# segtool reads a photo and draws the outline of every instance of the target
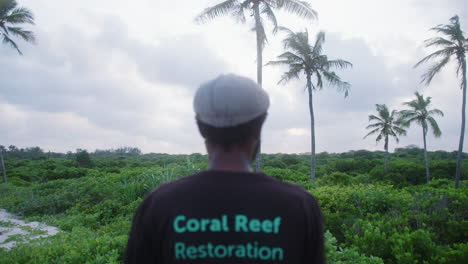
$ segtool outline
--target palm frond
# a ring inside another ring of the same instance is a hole
[[[270,61],[263,66],[272,66],[285,65],[289,65],[290,63],[290,61],[288,60],[279,60],[275,61]]]
[[[321,90],[323,87],[323,80],[322,75],[321,73],[317,71],[315,75],[317,80],[317,88],[318,86]]]
[[[299,79],[300,77],[299,75],[301,71],[299,69],[295,68],[291,69],[287,72],[284,73],[281,78],[279,82],[278,80],[278,84],[285,84],[292,79]]]
[[[376,109],[382,119],[386,121],[384,122],[388,122],[385,120],[388,120],[390,118],[390,114],[388,109],[386,105],[384,104],[376,104]]]
[[[0,3],[0,18],[7,16],[10,12],[16,8],[17,4],[15,0],[1,0]]]
[[[439,46],[448,47],[452,47],[457,45],[454,42],[441,37],[436,37],[429,39],[425,40],[425,47],[430,47],[434,46],[439,47]]]
[[[303,18],[308,19],[317,19],[317,12],[311,8],[310,4],[304,1],[294,0],[277,0],[273,2],[275,2],[277,8],[296,15]]]
[[[445,58],[449,57],[456,53],[456,48],[452,47],[450,47],[445,49],[436,51],[425,57],[413,66],[415,68],[420,66],[420,65],[429,61],[443,56]]]
[[[407,131],[403,128],[398,126],[393,126],[393,129],[391,129],[395,132],[392,132],[396,138],[397,135],[406,135]]]
[[[237,9],[241,9],[240,8],[239,0],[228,0],[213,6],[207,8],[203,11],[195,18],[195,22],[200,24],[201,23],[205,23],[216,18],[227,15],[230,13],[238,11]]]
[[[278,31],[280,31],[284,32],[288,34],[288,37],[292,37],[290,36],[294,35],[294,32],[290,29],[286,27],[282,26],[278,26]]]
[[[312,54],[320,55],[322,53],[323,45],[324,41],[325,43],[325,33],[322,31],[321,31],[317,33],[316,38],[315,44],[313,45]]]
[[[440,137],[442,133],[438,125],[438,124],[433,117],[428,117],[427,120],[429,123],[432,129],[433,133],[435,137]]]
[[[397,123],[401,123],[403,126],[408,127],[415,121],[419,119],[419,117],[418,113],[412,110],[403,110],[399,112],[399,122]]]
[[[8,29],[6,25],[2,23],[0,23],[0,27],[1,33],[8,35],[9,35],[9,33]]]
[[[380,130],[381,129],[377,128],[371,131],[362,138],[364,139],[371,135],[378,133]]]
[[[382,123],[385,121],[379,117],[378,117],[374,115],[369,115],[369,121],[374,121],[372,120],[380,121]]]
[[[7,16],[2,17],[2,21],[3,20],[8,23],[12,24],[16,24],[25,23],[34,24],[34,15],[29,9],[21,7],[20,8],[16,8],[12,10],[10,14]]]
[[[427,112],[429,113],[427,114],[432,115],[438,115],[443,117],[444,115],[442,111],[438,109],[433,109]]]
[[[347,97],[349,92],[350,86],[350,84],[341,80],[341,78],[334,72],[322,71],[322,73],[325,78],[330,85],[336,86],[338,91],[340,92],[344,92],[344,96]]]
[[[456,28],[452,25],[439,25],[430,29],[438,33],[441,33],[449,37],[453,40],[456,40],[457,34]]]
[[[450,57],[448,56],[447,56],[442,59],[442,60],[430,67],[428,71],[421,76],[421,83],[424,83],[425,85],[429,85],[436,74],[450,61]]]
[[[379,142],[384,136],[384,135],[382,132],[377,136],[376,141],[377,142]],[[387,145],[387,141],[384,146],[386,149]]]
[[[410,101],[401,103],[404,104],[402,105],[408,106],[415,110],[420,109],[420,106],[418,101],[417,100],[414,100]]]
[[[401,120],[401,122],[399,122],[402,126],[406,127],[410,127],[411,124],[415,122],[420,123],[421,123],[421,121],[417,115],[416,117],[414,117],[406,119]]]
[[[456,14],[454,17],[450,18],[450,20],[451,24],[447,25],[439,25],[430,29],[438,33],[441,33],[447,36],[453,41],[460,41],[464,40],[463,32],[460,27],[459,18]]]
[[[307,32],[302,32],[296,33],[292,32],[292,34],[290,33],[283,41],[284,49],[288,49],[294,51],[299,54],[300,54],[301,57],[306,58],[310,56],[311,52],[311,48],[309,44],[308,43],[308,36]]]
[[[278,58],[284,59],[288,60],[293,63],[305,63],[304,59],[298,55],[291,52],[287,51],[278,56]]]
[[[369,124],[366,128],[366,129],[375,128],[380,128],[384,125],[381,123],[372,123],[374,124]]]
[[[441,59],[430,67],[428,71],[421,76],[421,82],[429,85],[433,78],[450,60],[451,56],[455,55],[458,61],[457,74],[459,75],[465,73],[466,69],[463,69],[465,53],[466,53],[466,39],[462,30],[461,29],[458,16],[455,16],[449,19],[451,24],[445,25],[441,25],[431,28],[431,30],[443,35],[445,37],[437,37],[427,40],[426,41],[426,47],[437,46],[445,47],[443,49],[436,51],[419,61],[414,67],[418,66],[433,59]],[[464,87],[464,83],[465,79],[463,77],[461,87]]]
[[[432,97],[429,96],[425,98],[424,97],[423,95],[418,93],[419,92],[415,92],[416,97],[418,102],[421,107],[421,108],[425,108],[429,105],[431,104]]]
[[[353,65],[353,64],[347,61],[339,59],[335,60],[331,60],[327,62],[328,67],[333,68],[345,69],[349,67],[351,68]]]
[[[276,34],[278,30],[278,23],[275,15],[273,11],[268,3],[263,3],[261,13],[266,15],[268,19],[272,22],[273,26],[273,33]]]
[[[5,34],[1,34],[2,43],[5,44],[9,45],[13,48],[17,50],[17,52],[21,55],[23,55],[16,43]]]
[[[8,30],[14,35],[21,37],[24,41],[32,43],[36,43],[36,39],[34,33],[30,31],[27,31],[23,30],[19,27],[8,27]]]
[[[238,8],[234,8],[232,12],[232,16],[237,22],[244,23],[246,22],[245,11],[249,8],[250,2],[251,1],[245,1],[241,3]]]

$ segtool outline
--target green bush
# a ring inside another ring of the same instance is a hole
[[[304,181],[310,180],[309,175],[304,174],[293,170],[287,169],[274,168],[270,167],[265,167],[263,170],[264,173],[270,176],[278,179],[284,181],[291,181],[293,182],[306,180]]]
[[[9,183],[16,186],[23,187],[32,185],[32,183],[24,180],[18,177],[12,177],[8,179],[8,183]]]
[[[346,185],[350,184],[353,180],[348,174],[341,172],[334,172],[328,175],[325,175],[320,179],[320,183],[325,184],[329,184]]]
[[[329,263],[337,263],[341,264],[343,263],[366,264],[382,264],[384,263],[382,259],[378,257],[372,256],[366,256],[360,253],[355,247],[347,248],[337,247],[337,241],[328,230],[325,234],[325,246],[327,261]]]
[[[32,263],[37,264],[64,263],[75,264],[88,263],[121,263],[123,254],[127,240],[127,234],[111,235],[101,232],[97,232],[81,227],[75,227],[69,232],[62,232],[52,237],[44,238],[36,240],[28,244],[20,244],[9,251],[0,248],[0,263]]]

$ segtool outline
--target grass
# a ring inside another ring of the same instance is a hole
[[[0,221],[0,227],[12,227],[17,225],[13,223],[14,222],[8,221]]]

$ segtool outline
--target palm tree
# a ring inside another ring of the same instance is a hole
[[[25,23],[34,24],[34,17],[32,12],[26,8],[22,7],[17,7],[17,4],[15,0],[0,0],[0,38],[3,43],[9,45],[13,48],[17,50],[20,55],[23,55],[17,44],[13,41],[11,37],[14,36],[21,38],[27,42],[35,43],[35,36],[33,32],[25,30],[16,25]]]
[[[365,129],[373,129],[363,138],[365,138],[371,135],[377,134],[376,143],[383,139],[385,140],[384,148],[386,153],[385,158],[385,174],[388,170],[388,161],[389,151],[388,153],[389,145],[389,136],[391,136],[395,139],[398,144],[399,140],[398,136],[402,135],[406,135],[406,130],[402,126],[402,121],[398,117],[398,111],[394,110],[390,112],[385,104],[376,104],[376,109],[378,113],[378,116],[374,115],[369,115],[369,122],[374,121],[374,123],[368,125]]]
[[[257,59],[257,82],[260,87],[262,87],[262,69],[263,61],[262,52],[267,40],[264,24],[262,17],[263,14],[273,25],[273,30],[274,34],[278,30],[278,25],[276,17],[273,11],[274,9],[286,11],[306,19],[317,19],[317,14],[306,1],[292,0],[227,0],[215,5],[207,8],[194,19],[198,23],[203,23],[225,15],[231,15],[238,21],[242,23],[246,22],[245,12],[250,10],[250,16],[254,17],[256,37]],[[260,150],[256,160],[256,170],[260,172]]]
[[[7,183],[6,169],[4,164],[3,155],[4,147],[2,146],[0,146],[0,164],[2,171],[2,173],[3,183]]]
[[[416,99],[408,102],[405,102],[402,104],[411,108],[411,110],[404,110],[400,111],[400,116],[403,122],[404,126],[409,127],[412,123],[416,123],[422,126],[423,132],[424,154],[426,169],[427,183],[429,183],[430,179],[429,163],[428,159],[426,137],[429,127],[432,128],[433,133],[435,137],[440,137],[441,131],[436,121],[433,116],[438,115],[443,116],[443,112],[438,109],[427,110],[431,102],[431,97],[425,97],[417,92],[416,93]]]
[[[279,61],[271,61],[266,65],[285,65],[289,67],[289,71],[285,72],[278,83],[286,83],[292,79],[299,79],[301,72],[306,76],[306,87],[309,97],[309,107],[311,122],[311,180],[315,182],[315,169],[316,165],[315,156],[315,121],[313,107],[313,91],[319,90],[323,88],[324,82],[330,85],[336,86],[340,92],[345,92],[345,98],[348,94],[350,86],[347,82],[342,81],[340,77],[332,70],[336,68],[344,69],[342,68],[352,67],[352,63],[340,59],[334,60],[329,60],[327,56],[322,53],[322,47],[325,40],[325,33],[320,31],[317,35],[316,40],[313,46],[309,44],[308,31],[295,33],[286,28],[280,28],[289,35],[283,40],[284,48],[287,51],[278,56]],[[312,80],[314,77],[314,83]]]
[[[466,51],[468,50],[468,39],[464,37],[464,34],[460,26],[459,17],[456,15],[449,20],[451,24],[445,25],[439,25],[431,29],[436,32],[441,34],[444,37],[435,37],[425,41],[425,47],[435,47],[440,49],[428,55],[418,62],[414,67],[417,67],[427,62],[435,60],[436,62],[421,77],[421,82],[429,86],[435,75],[439,73],[447,64],[451,58],[455,58],[457,62],[457,76],[461,76],[460,87],[463,93],[462,106],[462,116],[461,131],[458,150],[455,180],[455,188],[459,188],[459,183],[461,171],[463,144],[464,140],[465,122],[466,95],[467,83]]]

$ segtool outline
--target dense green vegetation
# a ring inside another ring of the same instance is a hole
[[[321,153],[317,154],[317,183],[310,183],[310,155],[262,154],[266,173],[279,179],[301,185],[318,198],[326,221],[327,255],[330,263],[468,263],[468,191],[465,179],[458,190],[453,188],[453,176],[456,166],[456,152],[429,152],[432,182],[426,184],[423,150],[416,148],[402,148],[389,155],[388,174],[384,173],[384,152],[354,151],[339,154]],[[11,148],[4,154],[9,183],[0,185],[0,208],[22,215],[27,219],[41,221],[58,227],[64,231],[55,236],[36,240],[29,244],[22,244],[9,251],[0,248],[0,263],[119,263],[122,259],[133,214],[144,197],[160,184],[206,168],[207,164],[206,156],[198,154],[187,155],[141,154],[138,150],[129,148],[112,151],[99,151],[89,154],[81,150],[69,154],[44,153],[36,148],[21,150]],[[468,167],[464,167],[462,175],[468,175]]]

